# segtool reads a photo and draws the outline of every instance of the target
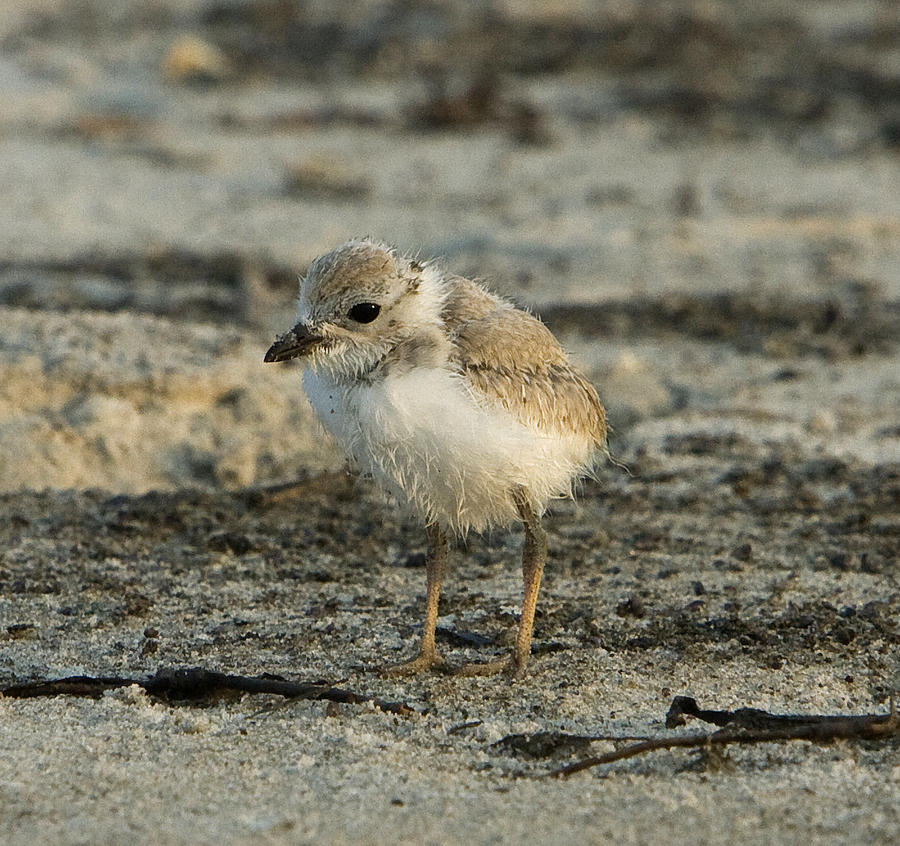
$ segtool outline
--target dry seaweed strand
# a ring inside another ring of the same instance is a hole
[[[99,697],[107,690],[136,685],[142,687],[149,695],[170,701],[191,701],[220,698],[237,693],[258,693],[279,695],[288,698],[308,699],[353,704],[370,703],[381,711],[408,716],[416,712],[404,702],[391,702],[322,683],[305,683],[291,682],[277,676],[267,675],[252,677],[222,673],[201,668],[176,669],[160,668],[154,676],[144,680],[119,677],[76,676],[14,685],[0,690],[0,695],[13,698],[27,698],[64,695],[91,697]]]
[[[555,777],[568,777],[584,770],[662,749],[683,748],[698,748],[736,744],[753,744],[802,740],[818,743],[828,743],[840,740],[875,740],[900,736],[900,719],[892,694],[889,714],[850,715],[777,715],[753,708],[744,708],[733,711],[717,711],[700,709],[691,697],[675,697],[667,715],[666,726],[671,727],[684,724],[684,715],[693,716],[708,722],[726,727],[715,732],[667,738],[652,738],[632,744],[602,755],[589,757],[552,771],[548,775]]]

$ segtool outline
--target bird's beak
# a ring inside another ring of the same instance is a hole
[[[265,355],[264,362],[278,362],[304,356],[312,349],[323,342],[323,337],[310,331],[303,323],[298,323],[289,332],[277,337]]]

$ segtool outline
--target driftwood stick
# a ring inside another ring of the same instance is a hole
[[[653,738],[625,746],[606,754],[589,757],[550,772],[550,776],[567,777],[592,767],[617,761],[658,750],[676,748],[698,748],[736,744],[753,744],[802,740],[818,743],[829,743],[839,740],[877,740],[900,735],[900,719],[892,696],[889,714],[844,716],[836,715],[775,715],[758,709],[746,708],[733,711],[704,711],[698,708],[694,700],[686,697],[676,697],[667,717],[667,726],[685,724],[682,715],[695,716],[708,722],[726,727],[712,733],[686,735],[670,738]]]

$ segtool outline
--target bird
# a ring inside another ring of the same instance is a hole
[[[474,281],[445,270],[439,261],[423,261],[370,237],[352,239],[313,260],[301,278],[297,319],[291,330],[277,337],[265,354],[264,362],[304,361],[303,388],[320,421],[364,474],[372,477],[424,524],[427,539],[425,617],[417,656],[383,670],[398,675],[450,669],[436,648],[435,635],[440,595],[450,552],[450,539],[519,522],[525,530],[522,559],[523,597],[515,644],[509,653],[495,660],[458,667],[455,671],[466,675],[523,674],[529,661],[536,605],[547,554],[547,536],[541,519],[551,500],[572,495],[578,479],[593,473],[601,456],[608,456],[606,414],[595,387],[571,362],[552,332],[536,317]]]

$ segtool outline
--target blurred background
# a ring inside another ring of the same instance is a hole
[[[659,431],[746,429],[755,440],[792,439],[834,454],[879,461],[898,453],[896,348],[900,294],[900,21],[895,0],[791,2],[616,2],[513,0],[4,0],[0,41],[0,488],[94,486],[133,491],[187,484],[238,486],[283,479],[340,462],[308,417],[295,368],[261,366],[272,335],[291,326],[298,277],[311,259],[351,236],[371,235],[475,277],[541,314],[596,381],[610,409],[619,454],[646,452]]]

